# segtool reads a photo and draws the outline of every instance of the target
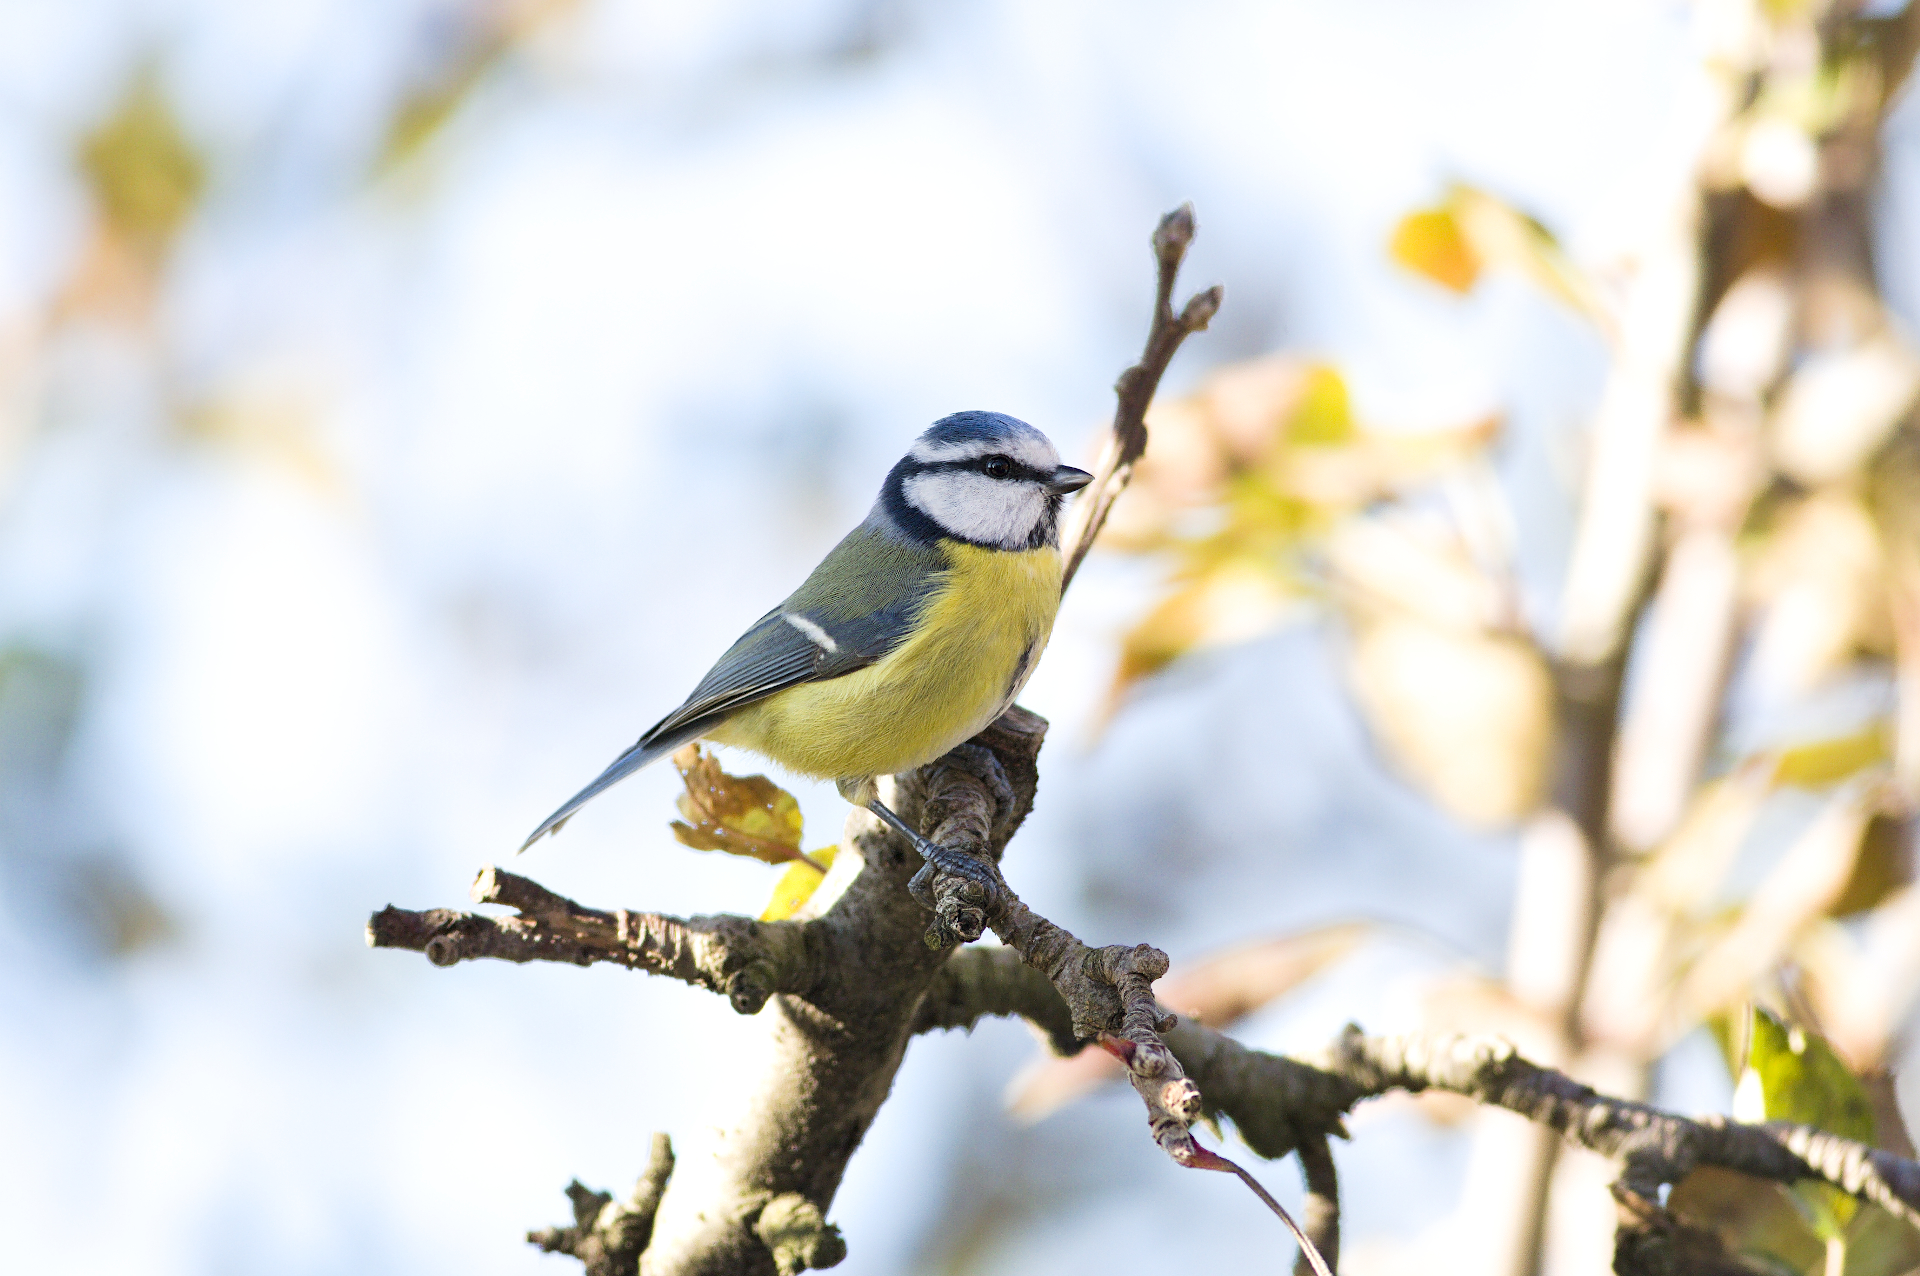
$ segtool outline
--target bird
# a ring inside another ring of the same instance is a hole
[[[1024,421],[994,411],[962,411],[933,422],[889,471],[871,511],[784,601],[760,618],[727,650],[687,697],[536,828],[520,850],[559,830],[584,804],[635,771],[697,739],[744,748],[798,775],[834,781],[840,793],[907,837],[924,858],[939,865],[949,857],[880,801],[876,779],[928,764],[987,726],[1015,702],[1047,644],[1064,588],[1059,519],[1065,498],[1093,480],[1091,473],[1063,464],[1047,435]]]

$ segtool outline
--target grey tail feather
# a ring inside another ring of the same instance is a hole
[[[715,721],[709,718],[685,724],[668,734],[655,738],[651,732],[619,756],[594,780],[554,812],[529,836],[516,853],[523,853],[542,837],[550,833],[557,833],[580,807],[627,776],[700,736],[715,726]]]

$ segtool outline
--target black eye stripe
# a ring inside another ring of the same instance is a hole
[[[947,472],[965,472],[985,474],[988,463],[996,461],[1003,462],[1010,468],[1003,480],[1022,480],[1046,483],[1050,477],[1048,472],[1035,469],[1003,454],[988,454],[982,456],[960,460],[914,463],[913,472],[918,473]]]

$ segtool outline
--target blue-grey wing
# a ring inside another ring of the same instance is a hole
[[[722,656],[681,706],[654,725],[592,782],[544,821],[521,848],[556,830],[586,802],[626,776],[715,728],[730,712],[798,684],[845,676],[880,660],[907,638],[922,606],[938,584],[946,561],[935,549],[902,543],[865,523],[835,548],[796,593],[749,628]]]

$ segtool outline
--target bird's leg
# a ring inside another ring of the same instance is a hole
[[[932,871],[922,870],[912,881],[909,888],[917,901],[930,910],[936,907],[931,881],[934,874],[946,874],[964,880],[978,892],[977,898],[983,901],[993,898],[998,888],[992,871],[969,853],[935,844],[909,825],[875,796],[868,799],[863,805],[886,824],[907,838]]]

